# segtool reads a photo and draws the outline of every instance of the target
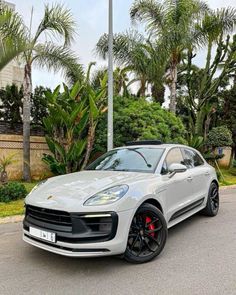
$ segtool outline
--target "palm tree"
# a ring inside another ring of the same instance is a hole
[[[176,95],[177,73],[177,67],[181,60],[181,55],[185,49],[198,45],[199,41],[194,34],[194,30],[196,23],[208,9],[208,6],[204,2],[197,0],[170,0],[166,1],[144,0],[136,0],[133,5],[130,13],[132,20],[142,22],[146,24],[146,28],[152,37],[157,40],[160,62],[167,60],[169,65],[170,93],[170,103],[169,108],[171,112],[176,113]]]
[[[11,9],[5,5],[1,3],[0,6],[0,71],[12,60],[25,50],[25,28],[21,18],[18,14]]]
[[[115,96],[122,95],[127,97],[129,94],[128,88],[132,83],[132,79],[130,82],[129,79],[128,74],[131,70],[127,67],[116,67],[114,71],[114,94]],[[94,72],[91,79],[91,84],[94,89],[100,89],[101,85],[101,82],[107,73],[107,68],[105,67],[101,67]]]
[[[64,69],[66,73],[73,72],[76,64],[78,64],[76,56],[68,49],[68,45],[72,42],[75,29],[75,23],[72,16],[71,11],[58,4],[50,6],[46,5],[43,18],[39,24],[34,35],[32,35],[31,28],[28,29],[26,39],[28,47],[24,52],[23,57],[25,63],[24,72],[24,79],[23,86],[24,90],[23,107],[23,158],[24,160],[23,179],[27,181],[31,180],[30,169],[30,107],[31,109],[30,99],[32,91],[32,66],[35,65],[39,67],[45,67],[49,70],[59,71],[60,69]],[[52,38],[61,37],[63,44],[59,46],[52,42]],[[42,35],[46,35],[48,40],[51,40],[43,43],[40,42]]]
[[[140,85],[137,95],[143,97],[145,96],[148,85],[150,82],[153,83],[154,76],[156,85],[162,79],[163,75],[163,71],[164,65],[158,62],[158,58],[157,53],[154,46],[150,41],[145,39],[144,36],[135,31],[130,31],[130,32],[115,34],[114,37],[113,49],[114,55],[115,60],[118,65],[124,67],[126,72],[130,71],[130,72],[134,73],[134,79],[129,82],[127,86],[130,86],[133,82],[139,81]],[[96,51],[101,58],[106,59],[108,52],[108,35],[104,34],[99,40],[96,46]]]

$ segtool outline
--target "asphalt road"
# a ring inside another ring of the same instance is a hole
[[[131,265],[120,259],[114,257],[91,259],[73,259],[55,255],[25,244],[21,238],[21,224],[14,224],[0,225],[0,295],[17,294],[67,294],[85,295],[90,294],[122,294],[152,294],[156,295],[163,294],[186,294],[190,295],[201,294],[220,295],[225,294],[229,295],[236,294],[236,189],[228,189],[221,194],[221,208],[217,217],[209,218],[197,215],[170,229],[168,241],[164,250],[160,256],[152,262],[142,265]]]

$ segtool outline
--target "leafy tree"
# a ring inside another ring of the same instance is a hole
[[[230,35],[225,36],[227,32],[233,31],[236,23],[236,10],[229,8],[210,12],[206,14],[201,26],[199,29],[206,38],[207,50],[207,54],[205,67],[200,69],[193,64],[193,60],[196,55],[190,50],[189,50],[178,80],[179,92],[182,101],[179,105],[179,114],[184,111],[189,130],[193,133],[206,138],[211,122],[215,115],[219,103],[220,93],[228,84],[230,78],[235,75],[236,57],[236,36],[230,37]],[[216,51],[213,46],[214,44],[216,47]]]
[[[226,125],[232,133],[232,136],[234,145],[234,151],[235,153],[236,141],[236,84],[234,84],[232,88],[230,90],[226,90],[221,93],[221,98],[223,101],[222,111],[219,114],[219,123],[223,125]]]
[[[160,104],[146,101],[145,99],[134,99],[136,98],[115,97],[114,102],[114,146],[121,146],[125,144],[129,141],[145,139],[159,139],[166,143],[186,143],[185,139],[186,131],[180,119],[166,110],[161,108]],[[107,119],[105,115],[100,120],[97,129],[94,152],[106,152],[107,128]]]
[[[107,75],[106,74],[100,81],[100,88],[96,89],[93,88],[90,79],[90,72],[91,68],[94,64],[95,63],[91,63],[89,66],[85,81],[83,82],[82,96],[84,100],[88,99],[89,106],[88,113],[88,128],[87,145],[84,162],[82,166],[82,170],[83,169],[87,166],[91,153],[93,149],[95,138],[95,133],[99,117],[102,113],[106,111],[106,108],[104,108],[106,104],[105,100],[106,96]]]
[[[196,24],[201,20],[202,16],[208,9],[208,8],[205,2],[196,0],[164,1],[165,2],[150,0],[136,0],[131,9],[131,19],[145,23],[148,31],[157,41],[160,62],[167,61],[168,75],[170,83],[170,105],[169,107],[171,112],[175,113],[176,109],[176,93],[177,75],[178,73],[177,68],[181,61],[183,53],[187,49],[196,47],[202,41],[201,36],[196,29]]]
[[[32,117],[31,123],[34,125],[39,126],[43,126],[43,118],[47,116],[48,114],[48,101],[45,95],[45,92],[50,92],[50,89],[42,86],[37,86],[31,96],[31,119]]]
[[[203,135],[205,121],[209,111],[212,112],[212,104],[216,98],[218,92],[222,86],[225,87],[225,80],[235,71],[236,59],[236,36],[234,36],[232,41],[229,35],[225,36],[225,35],[233,32],[236,24],[236,9],[230,8],[226,8],[214,11],[210,11],[206,13],[202,21],[202,23],[198,28],[199,32],[204,38],[207,49],[206,63],[204,69],[197,70],[192,68],[192,62],[194,55],[191,50],[188,51],[187,74],[186,81],[188,90],[188,99],[190,107],[195,110],[196,114],[195,133],[199,135]],[[216,46],[216,53],[213,46]],[[195,86],[199,84],[199,88]],[[213,51],[216,54],[213,56]]]
[[[215,127],[209,132],[208,137],[206,143],[209,146],[214,147],[218,147],[231,146],[233,142],[232,139],[232,132],[225,126],[218,126],[220,127]]]
[[[22,114],[23,102],[22,104],[23,96],[23,87],[21,86],[20,88],[14,84],[11,85],[7,85],[5,89],[0,89],[0,120],[11,123],[12,128],[15,123],[22,123]],[[34,91],[31,95],[31,123],[37,126],[42,126],[42,120],[48,113],[48,103],[46,98],[44,94],[45,91],[50,91],[50,89],[42,86],[37,86]]]
[[[78,81],[70,91],[66,85],[64,85],[64,93],[59,93],[59,87],[56,88],[53,93],[49,91],[45,92],[45,95],[48,101],[48,115],[43,120],[46,132],[46,140],[52,155],[45,155],[43,159],[49,166],[52,172],[56,174],[62,174],[74,172],[82,169],[86,167],[90,157],[91,152],[93,148],[97,123],[100,116],[106,110],[105,105],[105,98],[107,79],[107,74],[100,82],[100,88],[94,89],[91,84],[90,77],[90,71],[93,63],[90,65],[86,76],[82,82]]]
[[[12,84],[14,85],[7,85],[5,89],[1,89],[0,92],[0,119],[6,122],[9,122],[12,126],[16,123],[21,123],[22,121],[22,109],[23,103],[22,105],[23,93],[23,89],[21,86],[20,90],[16,85]]]
[[[43,121],[46,133],[46,140],[49,148],[52,155],[46,154],[42,157],[44,162],[49,165],[50,170],[55,174],[62,174],[74,172],[79,170],[82,164],[86,142],[86,135],[85,128],[87,127],[88,117],[88,107],[79,98],[79,93],[80,87],[78,83],[70,90],[64,85],[64,92],[59,94],[60,86],[59,86],[52,92],[49,91],[45,93],[49,103],[48,110],[49,114]]]

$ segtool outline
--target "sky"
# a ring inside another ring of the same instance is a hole
[[[80,61],[85,67],[92,61],[98,61],[98,65],[102,63],[93,51],[97,42],[102,34],[108,31],[108,0],[63,0],[65,1],[49,0],[45,1],[39,0],[9,0],[7,1],[15,4],[16,11],[21,14],[27,26],[29,26],[32,7],[33,7],[33,23],[32,27],[35,31],[43,15],[44,5],[58,3],[63,4],[72,11],[77,25],[77,34],[72,48],[78,56]],[[134,0],[113,0],[114,6],[114,32],[123,32],[127,30],[131,27],[129,12],[131,6]],[[44,69],[37,69],[33,68],[33,83],[34,87],[38,85],[54,88],[64,80],[60,73],[49,72]],[[230,6],[236,7],[236,0],[209,0],[208,3],[211,8],[218,8]],[[203,50],[198,56],[197,63],[201,66],[203,62],[205,53]],[[137,26],[136,29],[140,29]]]

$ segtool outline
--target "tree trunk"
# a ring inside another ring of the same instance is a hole
[[[139,97],[145,97],[146,89],[146,80],[145,78],[141,78],[140,81],[140,88],[137,95]]]
[[[208,133],[209,131],[211,120],[211,115],[210,113],[207,117],[206,121],[205,121],[204,136],[204,140],[208,139],[207,138]]]
[[[170,112],[174,113],[175,115],[176,111],[176,100],[177,80],[177,64],[172,64],[170,72],[171,70],[170,76],[171,76],[170,93],[170,99],[169,108]]]
[[[6,171],[4,170],[3,170],[0,175],[0,183],[5,184],[8,182],[8,175]]]
[[[25,66],[24,74],[23,89],[23,140],[23,177],[24,181],[31,181],[30,164],[30,125],[31,103],[31,98],[32,88],[31,69],[31,65],[32,64],[28,63]]]
[[[163,102],[164,104],[165,98],[165,88],[163,84],[158,83],[154,83],[151,88],[152,95],[153,101],[154,101],[158,103],[162,106]]]
[[[86,151],[85,158],[84,162],[82,166],[82,171],[87,165],[93,148],[95,137],[95,133],[96,125],[95,125],[92,123],[90,123],[90,126],[88,132],[87,147]]]
[[[203,136],[203,130],[205,115],[205,111],[203,110],[199,110],[197,113],[196,117],[195,130],[196,135]]]

